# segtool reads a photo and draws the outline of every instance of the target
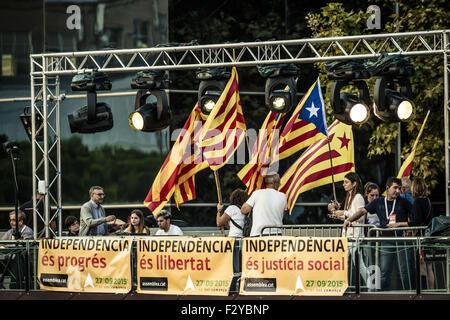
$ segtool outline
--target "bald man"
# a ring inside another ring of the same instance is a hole
[[[273,226],[281,226],[283,217],[287,208],[287,199],[285,194],[278,191],[280,184],[280,176],[276,173],[270,173],[264,177],[264,181],[266,188],[254,191],[250,197],[242,207],[240,212],[245,215],[246,215],[252,212],[253,220],[250,236],[257,236],[261,235],[262,229],[263,227],[268,225]],[[270,228],[263,231],[263,235],[274,234],[281,234],[281,229],[277,228]]]

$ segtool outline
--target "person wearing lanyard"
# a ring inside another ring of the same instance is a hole
[[[400,179],[395,177],[389,177],[386,183],[386,197],[380,197],[375,199],[364,207],[358,210],[355,214],[344,221],[343,228],[346,229],[355,221],[365,214],[377,214],[380,222],[380,228],[386,228],[391,224],[408,221],[408,216],[411,211],[412,207],[411,203],[400,196],[402,183]],[[412,289],[412,283],[414,278],[414,266],[409,266],[407,258],[402,248],[397,251],[396,242],[381,242],[380,256],[381,286],[381,290],[385,291],[390,289],[390,278],[395,258],[397,257],[401,282],[403,290],[408,290]],[[400,232],[390,231],[383,231],[381,237],[390,237],[401,236]],[[398,253],[404,253],[399,255]]]

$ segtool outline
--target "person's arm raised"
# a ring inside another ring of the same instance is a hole
[[[346,230],[350,225],[351,227],[351,223],[357,220],[365,214],[367,213],[367,210],[364,208],[359,208],[354,214],[344,221],[343,228]]]

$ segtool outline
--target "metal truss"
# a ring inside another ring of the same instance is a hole
[[[95,70],[106,72],[134,72],[152,69],[172,70],[235,66],[246,67],[264,64],[287,63],[312,63],[332,60],[377,58],[382,52],[399,53],[409,56],[440,54],[449,49],[448,43],[443,43],[448,31],[431,31],[339,37],[241,43],[187,46],[160,47],[137,49],[111,50],[31,55],[31,62],[34,66],[32,74],[44,73],[49,75],[75,74]],[[46,60],[45,67],[42,59]]]
[[[446,148],[445,152],[446,164],[446,181],[450,183],[449,124],[448,114],[450,109],[448,92],[449,88],[448,77],[450,71],[447,57],[450,52],[449,30],[413,32],[306,39],[188,46],[183,45],[151,48],[40,54],[30,55],[31,77],[32,122],[33,160],[33,194],[37,192],[37,181],[42,180],[47,184],[47,195],[45,199],[45,214],[37,212],[34,202],[35,222],[37,218],[43,219],[47,228],[45,235],[49,235],[48,227],[50,222],[61,214],[61,161],[60,138],[60,102],[63,98],[59,93],[59,75],[77,74],[94,70],[110,73],[119,72],[123,73],[157,69],[170,70],[196,69],[210,67],[249,67],[265,64],[292,63],[314,63],[335,60],[362,59],[375,59],[383,52],[413,56],[443,55],[445,112],[444,113]],[[46,120],[39,129],[34,127],[37,112]],[[36,132],[41,130],[44,134],[44,142],[36,142]],[[446,211],[449,215],[449,192],[446,192]],[[50,202],[59,209],[52,215],[49,213],[51,206]],[[59,233],[61,230],[61,219],[59,219]]]
[[[32,151],[33,195],[37,194],[39,180],[45,182],[45,197],[38,200],[44,202],[44,212],[39,212],[37,199],[33,196],[33,225],[34,239],[38,238],[37,222],[39,218],[43,221],[45,226],[44,233],[39,235],[47,238],[55,235],[55,233],[50,227],[51,221],[59,221],[57,226],[59,233],[62,229],[61,212],[62,214],[61,187],[61,155],[60,132],[60,111],[59,76],[32,76],[31,83],[32,119]],[[44,121],[38,125],[35,120],[38,113]],[[43,141],[37,141],[36,137],[38,133],[43,133]],[[52,205],[57,207],[56,212],[51,212]]]

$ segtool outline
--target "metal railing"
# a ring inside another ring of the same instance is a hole
[[[371,234],[376,232],[377,236],[372,237],[348,237],[348,280],[349,286],[346,293],[362,294],[367,293],[397,293],[418,294],[429,293],[450,294],[446,270],[450,262],[448,255],[450,248],[450,237],[426,237],[422,235],[424,227],[382,229],[369,225],[356,225],[352,226],[364,229],[364,234]],[[0,242],[0,290],[15,290],[28,291],[39,290],[38,271],[38,242],[34,240],[4,241]],[[286,225],[284,226],[268,226],[264,227],[282,229],[282,234],[286,236],[317,237],[342,237],[341,225]],[[239,286],[241,274],[241,263],[242,239],[236,238],[233,259],[233,269],[234,275],[230,294],[239,293]],[[136,292],[137,284],[137,276],[135,259],[136,253],[134,244],[132,252],[132,269],[133,285],[132,292]],[[406,230],[419,230],[414,236],[394,236],[384,237],[379,235],[387,231],[402,233]]]

